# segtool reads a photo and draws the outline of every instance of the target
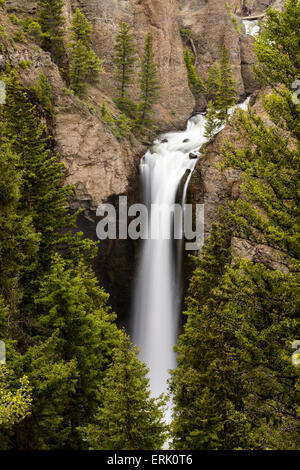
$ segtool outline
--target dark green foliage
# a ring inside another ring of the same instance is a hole
[[[136,60],[134,41],[130,26],[126,23],[122,22],[119,33],[117,34],[114,46],[114,61],[116,69],[116,76],[117,88],[121,99],[125,98],[128,86],[129,86],[133,83],[132,79],[134,71],[134,64]]]
[[[216,97],[215,104],[219,114],[219,118],[222,120],[226,120],[228,113],[228,109],[233,106],[236,102],[236,89],[232,74],[232,69],[230,63],[230,57],[228,49],[224,45],[222,52],[220,62],[219,75],[219,79],[218,88],[216,92]]]
[[[67,263],[57,254],[53,260],[51,269],[42,280],[39,290],[33,298],[38,310],[38,320],[36,324],[35,343],[38,345],[28,349],[23,360],[24,368],[34,388],[32,409],[40,418],[38,422],[29,420],[23,425],[29,427],[36,441],[35,446],[46,449],[65,448],[81,449],[84,444],[78,434],[77,426],[84,425],[91,419],[100,403],[98,388],[104,372],[111,360],[112,351],[119,341],[119,332],[112,322],[115,317],[107,306],[108,295],[99,287],[93,273],[80,263],[76,268],[69,268]],[[28,446],[32,445],[29,438]]]
[[[100,391],[103,402],[96,415],[96,424],[91,424],[82,430],[92,449],[113,450],[150,450],[161,449],[166,437],[166,426],[163,421],[163,414],[164,402],[161,398],[155,399],[150,397],[149,380],[146,376],[148,371],[145,365],[138,361],[136,348],[132,348],[129,338],[124,334],[121,342],[114,354],[113,362],[107,372]]]
[[[219,126],[227,120],[228,116],[228,109],[236,103],[236,92],[235,83],[233,79],[232,69],[230,63],[230,57],[228,49],[224,46],[222,50],[221,58],[219,62],[215,62],[209,69],[208,74],[208,78],[205,87],[205,93],[209,103],[210,103],[210,110],[209,118],[211,118],[214,113],[216,124]],[[212,126],[213,122],[211,122],[210,127]],[[207,135],[210,135],[209,131]]]
[[[88,20],[82,12],[77,8],[74,14],[72,19],[71,34],[71,39],[75,42],[79,41],[87,47],[91,47],[92,37],[92,26]]]
[[[101,402],[98,389],[106,369],[110,363],[113,350],[119,341],[120,334],[113,322],[115,317],[107,305],[108,296],[98,285],[90,269],[86,267],[88,259],[86,250],[92,247],[93,243],[87,240],[81,242],[81,234],[72,234],[69,229],[76,221],[76,216],[69,215],[66,207],[66,198],[71,194],[72,188],[61,186],[63,166],[48,152],[44,126],[38,123],[35,112],[15,73],[11,72],[6,79],[7,103],[1,109],[2,142],[0,150],[0,164],[2,177],[0,185],[0,217],[2,221],[0,235],[1,268],[0,273],[0,317],[1,337],[6,343],[10,381],[16,389],[19,378],[27,376],[32,387],[32,414],[14,425],[8,434],[6,427],[0,426],[0,436],[1,448],[10,448],[13,442],[20,449],[79,449],[85,447],[76,427],[89,423]],[[3,297],[6,303],[1,305]]]
[[[199,97],[200,95],[204,90],[204,86],[203,82],[199,76],[198,76],[191,56],[188,48],[186,48],[185,54],[184,58],[187,71],[188,79],[188,83],[190,88],[196,97]]]
[[[209,139],[211,139],[216,133],[220,127],[221,123],[223,122],[219,120],[218,115],[218,114],[212,101],[209,101],[207,108],[206,120],[205,125],[205,131],[204,136]]]
[[[56,62],[60,64],[64,54],[63,35],[64,35],[63,28],[64,24],[63,11],[63,0],[38,0],[37,4],[38,8],[38,22],[41,28],[42,34],[42,46],[45,50],[49,51]]]
[[[88,74],[87,51],[86,47],[82,42],[73,43],[71,55],[71,66],[70,70],[71,84],[71,88],[74,92],[76,94],[81,97],[84,97],[86,93],[86,79]]]
[[[19,276],[23,273],[24,266],[33,264],[39,245],[39,237],[36,233],[32,225],[32,217],[29,215],[21,215],[18,210],[21,195],[22,179],[23,174],[18,169],[19,158],[13,151],[5,135],[5,128],[1,124],[0,157],[0,173],[1,175],[0,186],[0,286],[1,292],[7,300],[11,300],[15,294]]]
[[[140,80],[140,103],[138,109],[138,114],[137,125],[142,134],[146,130],[156,129],[155,123],[151,117],[153,110],[153,105],[159,101],[159,83],[157,77],[157,65],[155,61],[153,49],[153,38],[150,32],[148,33],[145,40],[143,55],[141,61],[141,71],[139,76]]]
[[[267,128],[261,118],[252,114],[239,113],[234,124],[248,141],[248,145],[240,151],[229,144],[224,147],[223,152],[227,165],[242,169],[244,178],[243,190],[245,197],[240,198],[237,203],[230,211],[228,216],[238,236],[246,236],[260,243],[266,243],[275,248],[279,248],[294,259],[299,259],[299,198],[298,189],[299,167],[299,147],[292,148],[278,127],[271,127]]]
[[[284,84],[289,90],[296,76],[299,80],[300,58],[299,52],[300,44],[299,27],[300,7],[299,0],[285,0],[282,13],[269,7],[266,17],[266,22],[262,25],[262,29],[258,38],[257,38],[255,47],[257,56],[259,60],[259,65],[255,67],[258,78],[264,83],[273,87],[277,84]]]
[[[35,113],[35,108],[30,103],[27,96],[18,80],[15,72],[11,72],[6,81],[7,104],[2,107],[2,118],[5,122],[5,132],[11,143],[12,148],[20,157],[18,169],[24,172],[24,176],[22,180],[21,196],[19,206],[20,214],[31,216],[36,231],[42,234],[40,244],[40,260],[41,266],[48,266],[51,256],[59,249],[66,249],[65,255],[78,260],[85,248],[89,251],[90,243],[80,240],[82,234],[73,235],[70,229],[76,225],[76,215],[70,215],[64,203],[74,190],[71,186],[62,186],[61,181],[63,174],[64,165],[58,162],[58,156],[51,156],[47,147],[47,140],[44,126],[38,122]]]
[[[260,62],[257,69],[260,73],[274,88],[272,94],[266,97],[264,103],[270,119],[275,125],[267,127],[261,118],[253,114],[239,113],[235,121],[235,126],[247,140],[247,146],[241,150],[237,150],[231,145],[225,146],[223,153],[226,164],[239,168],[244,172],[244,182],[243,189],[246,197],[240,199],[234,209],[230,211],[229,216],[233,225],[238,233],[280,249],[286,253],[291,259],[299,260],[300,251],[299,246],[299,168],[300,111],[299,107],[292,99],[293,89],[287,89],[288,80],[294,81],[299,75],[299,62],[297,56],[291,52],[296,38],[294,30],[295,22],[300,25],[300,10],[296,7],[295,2],[290,0],[286,5],[284,12],[280,14],[271,10],[267,13],[267,27],[258,42],[256,48]],[[277,60],[281,63],[282,81],[286,82],[286,86],[279,87],[280,76],[276,66]],[[285,43],[291,47],[288,61],[287,54],[282,45],[283,36]],[[287,131],[294,140],[293,144],[287,138]],[[271,37],[273,41],[269,50]]]
[[[0,439],[2,448],[9,448],[14,439],[20,449],[30,449],[85,448],[76,426],[88,424],[100,403],[98,388],[105,370],[111,360],[112,351],[119,341],[119,332],[112,322],[114,318],[106,304],[108,296],[98,285],[90,270],[86,268],[86,261],[78,262],[85,257],[85,247],[92,246],[89,241],[81,242],[80,237],[69,232],[67,228],[77,220],[70,216],[65,208],[66,197],[71,193],[71,188],[61,186],[62,166],[47,150],[43,127],[37,121],[34,110],[19,82],[15,73],[11,73],[6,80],[7,104],[1,108],[3,133],[10,139],[10,146],[3,136],[0,157],[1,174],[6,177],[1,179],[0,192],[2,227],[0,238],[1,263],[0,282],[1,292],[5,297],[8,306],[0,310],[1,337],[7,344],[8,367],[14,383],[25,374],[29,379],[32,389],[32,415],[14,425],[10,433],[0,426]],[[65,260],[54,252],[61,248]],[[21,347],[22,356],[14,350]],[[50,260],[52,253],[54,257],[50,267]]]
[[[42,71],[39,75],[38,81],[36,86],[35,89],[36,94],[39,100],[43,106],[46,112],[52,117],[54,116],[54,111],[52,103],[51,94],[52,94],[51,87],[51,86],[47,78],[43,72]]]
[[[216,61],[209,69],[208,74],[208,78],[206,83],[206,87],[207,97],[215,103],[216,101],[217,94],[220,84],[220,69],[219,65]]]
[[[119,97],[114,99],[114,101],[116,105],[122,113],[126,115],[131,121],[135,121],[138,113],[138,106],[133,100],[126,96],[124,97]]]
[[[291,344],[297,331],[297,303],[300,294],[295,292],[298,282],[292,275],[271,272],[262,265],[244,262],[232,267],[228,266],[216,287],[210,285],[209,294],[205,292],[207,265],[196,271],[191,284],[187,307],[188,321],[178,349],[178,370],[174,371],[171,387],[175,398],[173,430],[175,448],[182,449],[296,449],[299,444],[297,437],[299,422],[297,415],[297,384],[299,377],[297,370],[291,363]],[[217,256],[211,260],[214,264],[219,261]]]
[[[73,16],[71,30],[71,37],[72,41],[69,46],[71,50],[71,66],[70,70],[71,88],[79,97],[83,98],[86,93],[88,84],[93,85],[98,84],[99,76],[102,70],[101,62],[92,49],[91,44],[92,27],[86,17],[81,13],[79,9],[78,8]]]

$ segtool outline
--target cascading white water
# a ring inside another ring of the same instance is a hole
[[[245,27],[246,33],[246,34],[256,37],[259,35],[260,31],[260,25],[258,20],[243,20],[243,23]]]
[[[182,203],[185,202],[187,188],[191,174],[195,166],[197,159],[190,159],[190,152],[195,153],[206,140],[204,136],[205,122],[205,115],[199,114],[189,120],[185,131],[168,133],[161,136],[147,152],[141,161],[140,168],[144,202],[148,206],[149,222],[149,232],[153,233],[154,229],[160,228],[160,235],[158,239],[149,238],[143,241],[135,288],[133,332],[133,341],[141,349],[140,358],[145,361],[150,370],[150,384],[152,395],[156,397],[167,391],[167,380],[169,376],[169,369],[176,368],[176,360],[173,348],[176,342],[181,293],[181,253],[182,247],[176,252],[172,236],[168,238],[170,231],[172,205],[175,203],[179,186],[187,170],[191,172],[187,178],[183,190]],[[167,209],[159,213],[150,209],[154,203]],[[249,102],[248,98],[240,107],[245,110]],[[170,407],[167,413],[166,420],[170,420],[171,411]],[[230,110],[231,115],[236,107]]]

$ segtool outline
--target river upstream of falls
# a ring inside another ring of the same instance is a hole
[[[150,386],[152,395],[156,397],[167,391],[167,381],[169,377],[169,370],[176,368],[176,357],[173,349],[177,339],[182,287],[181,278],[181,255],[183,248],[183,243],[179,244],[172,236],[168,238],[169,233],[172,207],[176,200],[180,183],[189,169],[189,176],[186,180],[181,203],[185,203],[186,193],[189,180],[198,158],[202,158],[196,151],[208,140],[204,137],[205,125],[205,115],[197,114],[188,121],[186,130],[178,132],[172,132],[161,135],[154,143],[141,160],[140,166],[141,182],[143,193],[143,203],[148,207],[149,221],[149,233],[153,233],[152,229],[159,227],[160,233],[157,239],[147,239],[142,241],[140,262],[137,271],[134,300],[133,325],[132,337],[133,341],[140,349],[140,359],[146,362],[149,369]],[[168,209],[161,212],[151,211],[151,204],[160,205]],[[249,99],[237,106],[242,109],[247,110]],[[166,421],[171,422],[171,404],[166,414]],[[196,153],[197,158],[190,159],[190,152]]]

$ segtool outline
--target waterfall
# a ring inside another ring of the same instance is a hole
[[[256,37],[259,35],[260,31],[260,25],[258,20],[243,20],[243,23],[245,27],[246,33],[246,34]]]
[[[199,114],[190,118],[184,131],[167,133],[157,139],[141,160],[140,169],[144,203],[148,209],[149,218],[148,222],[150,231],[159,227],[160,235],[158,239],[148,239],[142,241],[141,256],[137,272],[134,300],[133,327],[133,342],[141,348],[140,359],[145,361],[150,370],[149,376],[152,395],[156,397],[167,391],[167,382],[169,375],[169,369],[176,368],[176,357],[173,349],[176,344],[181,296],[181,259],[183,247],[183,242],[176,245],[173,237],[168,238],[172,219],[171,214],[171,209],[176,200],[179,186],[188,169],[189,173],[185,183],[181,203],[185,202],[188,184],[198,157],[191,159],[190,152],[195,153],[206,140],[204,136],[205,122],[205,115]],[[161,205],[164,209],[160,214],[153,210],[153,204]],[[167,422],[171,419],[171,406],[166,417]],[[246,109],[248,104],[248,100],[239,107]],[[231,108],[231,115],[235,108]]]

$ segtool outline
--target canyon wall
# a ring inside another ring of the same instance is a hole
[[[139,58],[142,50],[145,35],[149,30],[153,33],[156,58],[161,86],[161,96],[159,104],[154,108],[160,131],[183,128],[186,121],[194,111],[202,111],[206,108],[204,99],[197,102],[189,89],[183,57],[186,45],[194,49],[197,72],[206,80],[209,68],[220,56],[223,45],[227,46],[237,85],[237,93],[240,101],[260,87],[252,74],[252,66],[255,62],[253,47],[253,38],[245,34],[242,22],[237,18],[241,33],[236,27],[223,0],[65,0],[64,12],[66,27],[70,26],[72,14],[79,7],[93,25],[93,47],[103,62],[104,69],[98,86],[89,89],[89,102],[96,105],[105,102],[112,112],[116,112],[113,101],[116,91],[113,76],[113,43],[121,23],[125,21],[132,26]],[[35,85],[41,70],[45,73],[52,87],[55,112],[55,116],[47,125],[53,137],[53,149],[58,152],[66,166],[65,183],[72,183],[75,187],[74,197],[70,202],[70,209],[83,208],[78,227],[95,240],[95,209],[101,202],[108,201],[116,202],[119,195],[128,195],[130,201],[136,202],[139,198],[138,163],[146,148],[146,143],[140,142],[132,134],[120,143],[105,123],[83,103],[69,93],[56,65],[51,60],[50,55],[29,41],[22,43],[8,41],[5,60],[13,65],[18,71],[24,85],[28,90]],[[100,244],[99,255],[95,263],[95,268],[102,283],[112,295],[112,305],[121,317],[125,317],[130,307],[130,293],[136,255],[136,244],[130,241],[105,241]],[[205,202],[206,212],[206,233],[208,233],[212,222],[217,219],[217,211],[226,193],[233,197],[238,187],[238,176],[232,170],[223,175],[215,166],[223,137],[232,136],[229,126],[216,139],[209,149],[207,157],[199,162],[192,180],[190,191],[194,191],[194,198]],[[38,2],[31,0],[7,0],[8,13],[36,16]],[[281,2],[245,0],[250,14],[261,14],[272,3],[280,6]],[[233,12],[243,17],[242,2],[228,0]],[[235,253],[253,253],[254,247],[248,249],[235,239]],[[16,28],[9,24],[6,13],[0,13],[0,21],[8,30]],[[31,66],[24,69],[21,61],[31,61]],[[139,60],[136,64],[136,77],[139,71]],[[189,38],[184,34],[189,31]],[[136,88],[132,93],[136,96]]]
[[[255,61],[251,37],[237,32],[223,0],[65,0],[64,12],[66,27],[70,25],[72,14],[78,7],[86,15],[93,25],[93,47],[103,62],[104,71],[98,86],[90,89],[89,98],[91,102],[100,104],[105,101],[113,112],[112,98],[116,95],[113,65],[113,49],[114,39],[122,21],[128,22],[133,28],[138,53],[140,57],[145,35],[149,30],[153,33],[156,58],[161,86],[161,96],[159,104],[155,108],[155,117],[158,122],[160,131],[182,128],[194,110],[205,110],[205,102],[197,103],[189,89],[183,57],[187,43],[182,34],[184,30],[191,30],[198,72],[205,80],[210,65],[219,58],[224,43],[228,47],[236,81],[238,97],[242,99],[257,89],[258,85],[253,76],[251,67]],[[55,117],[52,130],[55,139],[57,150],[66,166],[66,182],[77,186],[73,206],[94,208],[101,202],[116,194],[124,194],[132,185],[132,181],[137,179],[137,162],[145,147],[132,136],[120,144],[105,125],[75,98],[68,96],[65,91],[66,87],[61,78],[58,69],[51,61],[48,55],[32,44],[14,44],[14,51],[10,53],[12,62],[18,69],[18,62],[24,58],[33,61],[33,66],[25,71],[19,70],[25,86],[30,87],[36,83],[38,74],[42,69],[49,77],[55,98]],[[8,11],[21,15],[29,14],[36,17],[37,1],[7,0]],[[136,77],[139,71],[139,61],[136,61]],[[131,92],[136,95],[136,89]]]

